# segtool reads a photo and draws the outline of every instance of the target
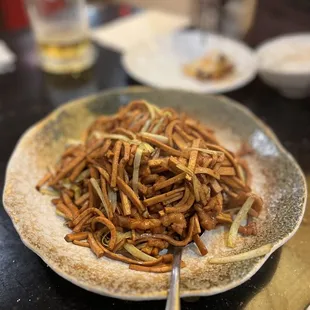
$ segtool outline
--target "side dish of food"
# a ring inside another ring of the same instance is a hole
[[[234,70],[234,66],[230,59],[224,54],[220,52],[216,51],[208,52],[204,57],[195,60],[183,66],[183,72],[188,76],[200,81],[210,81],[223,79],[227,77],[232,74]]]
[[[206,255],[208,251],[200,236],[205,231],[212,230],[219,226],[225,226],[228,230],[226,243],[228,247],[235,247],[239,233],[243,238],[259,233],[256,222],[263,207],[263,199],[252,191],[251,182],[252,176],[246,164],[240,157],[241,153],[250,152],[249,148],[243,148],[236,156],[218,143],[213,131],[200,122],[170,108],[161,109],[143,100],[131,102],[119,110],[116,115],[102,115],[87,129],[80,141],[71,141],[54,167],[49,167],[47,174],[39,181],[36,187],[41,193],[55,195],[52,201],[56,208],[57,214],[64,218],[72,232],[65,236],[66,241],[82,247],[88,247],[99,258],[103,256],[129,264],[129,269],[151,272],[170,272],[173,258],[169,251],[168,246],[183,247],[194,241],[201,255]],[[271,250],[272,245],[268,244],[255,250],[229,257],[210,258],[209,263],[226,263],[264,255]]]

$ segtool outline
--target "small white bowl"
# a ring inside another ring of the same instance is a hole
[[[257,54],[259,69],[259,74],[263,81],[270,86],[275,88],[284,96],[290,98],[303,98],[310,95],[310,33],[299,33],[297,34],[287,35],[274,38],[263,43],[257,49]]]

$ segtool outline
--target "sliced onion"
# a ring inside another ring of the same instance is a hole
[[[90,177],[90,181],[97,193],[102,203],[105,210],[107,216],[110,217],[109,210],[107,205],[104,199],[102,191],[96,180],[97,179],[91,178]]]
[[[57,215],[62,217],[66,219],[67,218],[65,214],[60,211],[56,209],[56,213]]]
[[[149,255],[139,250],[138,248],[131,244],[125,242],[124,247],[130,254],[136,258],[137,258],[143,261],[152,261],[156,260],[156,258]]]
[[[141,249],[146,246],[147,246],[147,242],[145,242],[143,243],[137,244],[136,247],[137,248],[140,250]]]
[[[152,131],[150,132],[153,133],[155,134],[162,124],[165,119],[166,116],[172,116],[171,112],[165,111],[162,115],[162,117],[154,127]],[[158,110],[158,113],[160,113],[160,110]]]
[[[53,189],[49,188],[40,188],[39,190],[41,194],[45,195],[54,196],[59,196],[59,192]]]
[[[142,133],[147,131],[149,128],[151,124],[151,120],[150,119],[146,121],[140,132]]]
[[[149,144],[145,142],[141,143],[143,144],[143,148],[147,151],[151,153],[154,151],[154,148]]]
[[[90,171],[91,170],[87,169],[82,172],[80,174],[76,179],[75,182],[78,183],[82,181],[90,176]]]
[[[155,110],[154,105],[151,104],[146,101],[143,101],[143,102],[147,108],[149,112],[152,119],[154,119],[156,115],[155,114]]]
[[[152,130],[151,133],[156,134],[157,130],[159,129],[163,122],[165,118],[165,116],[163,116],[163,117],[159,119],[159,120]]]
[[[81,188],[75,184],[73,184],[72,183],[71,188],[74,192],[74,198],[76,201],[79,197],[80,199],[81,193]]]
[[[170,118],[173,114],[169,111],[165,111],[161,114],[165,116],[170,116]]]
[[[142,143],[137,149],[135,155],[133,168],[132,185],[133,190],[137,195],[138,193],[138,187],[139,171],[144,147]]]
[[[109,244],[110,238],[108,236],[110,233],[109,229],[106,233],[104,233],[101,239],[101,243],[107,247],[109,246]]]
[[[154,105],[149,103],[148,102],[143,100],[142,102],[144,103],[148,110],[152,119],[154,119],[156,115],[156,113],[160,113],[161,111],[161,109]]]
[[[98,131],[94,131],[92,134],[98,139],[105,138],[107,138],[115,140],[122,140],[130,143],[131,139],[124,135],[120,134],[111,134],[103,133]]]
[[[169,140],[168,137],[161,135],[154,134],[152,133],[147,133],[145,132],[140,134],[143,136],[144,136],[156,139],[157,141],[167,144]]]
[[[84,144],[83,141],[75,139],[68,139],[66,142],[66,146],[82,145]]]
[[[67,178],[62,181],[62,186],[69,190],[73,190],[74,192],[74,199],[77,200],[81,195],[81,189],[78,185],[71,183],[69,179]]]
[[[108,183],[107,185],[108,195],[108,197],[112,205],[113,211],[114,212],[115,212],[117,204],[117,193],[111,189],[111,188]]]
[[[273,246],[273,244],[267,244],[265,245],[253,250],[239,254],[225,257],[221,257],[215,258],[217,257],[211,258],[207,261],[212,264],[220,264],[236,262],[258,257],[268,254],[271,250]]]
[[[144,104],[149,112],[151,119],[154,119],[156,116],[156,112],[159,113],[160,111],[160,109],[152,104],[151,104],[144,100],[139,100],[139,104],[140,103]]]
[[[72,184],[68,178],[66,178],[61,181],[62,186],[66,188],[67,189],[71,189]]]
[[[133,232],[129,231],[125,233],[117,232],[117,239],[116,243],[118,243],[124,239],[130,239],[132,237],[132,233]]]
[[[230,228],[228,236],[228,241],[227,245],[230,247],[235,247],[235,241],[237,237],[239,227],[240,227],[242,221],[246,218],[247,214],[251,208],[255,200],[252,196],[249,196],[241,208],[234,220]]]
[[[140,145],[142,142],[136,139],[131,139],[124,135],[120,134],[109,134],[96,131],[95,130],[92,134],[98,139],[102,139],[105,138],[115,140],[119,140],[127,142],[131,144],[133,144]]]
[[[135,140],[130,140],[129,143],[131,144],[140,145],[142,142],[140,140],[134,139]]]

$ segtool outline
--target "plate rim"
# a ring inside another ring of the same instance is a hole
[[[254,80],[257,75],[259,68],[258,58],[255,50],[240,40],[230,38],[226,36],[216,34],[211,32],[208,34],[216,38],[224,38],[224,39],[239,45],[241,47],[252,57],[253,61],[253,70],[249,74],[242,78],[237,79],[235,83],[212,90],[207,91],[202,88],[196,90],[184,88],[185,91],[206,94],[219,94],[228,92],[239,89],[245,86]],[[131,67],[129,63],[129,59],[135,51],[136,49],[141,48],[141,43],[140,43],[132,47],[124,52],[121,56],[121,64],[123,68],[127,74],[138,82],[153,88],[170,90],[174,88],[168,87],[156,85],[156,83],[145,80],[138,75]],[[156,40],[160,38],[164,38],[170,36],[180,33],[188,33],[198,31],[196,30],[190,30],[187,29],[159,36],[157,36],[152,40]],[[141,42],[145,44],[149,41]]]
[[[9,173],[10,168],[13,163],[14,156],[22,141],[29,136],[39,127],[43,126],[52,119],[57,117],[61,112],[78,103],[82,105],[89,101],[97,98],[103,95],[132,93],[139,92],[158,91],[163,92],[190,93],[193,95],[216,98],[220,100],[225,104],[233,106],[253,120],[258,126],[263,128],[265,132],[277,146],[282,154],[287,157],[294,167],[303,181],[304,199],[300,216],[296,225],[292,231],[282,239],[275,243],[269,253],[261,257],[253,269],[240,280],[236,280],[219,288],[200,290],[185,290],[180,293],[180,297],[203,296],[210,296],[225,292],[242,284],[248,280],[257,272],[270,256],[275,251],[294,236],[300,225],[305,212],[307,200],[307,183],[303,172],[296,160],[286,149],[282,144],[270,127],[261,120],[250,110],[245,106],[234,100],[224,96],[204,94],[175,89],[166,89],[160,90],[142,86],[136,86],[132,87],[119,87],[106,90],[81,98],[72,100],[53,110],[46,116],[31,126],[21,135],[16,144],[7,165],[5,173],[5,178],[2,203],[6,212],[10,218],[15,229],[24,245],[36,254],[54,271],[61,277],[82,288],[100,295],[125,300],[140,301],[165,299],[167,295],[167,291],[165,290],[154,293],[129,295],[127,294],[112,294],[95,285],[86,284],[83,280],[76,280],[75,277],[62,270],[38,248],[31,244],[30,239],[25,236],[19,231],[17,223],[13,221],[13,216],[10,212],[9,202],[7,202]]]

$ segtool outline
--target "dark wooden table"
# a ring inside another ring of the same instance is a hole
[[[0,76],[0,137],[1,141],[0,164],[0,181],[3,188],[5,168],[10,155],[18,139],[27,128],[65,101],[99,91],[107,88],[135,84],[125,73],[120,64],[120,54],[98,47],[99,57],[95,68],[78,79],[72,80],[60,80],[45,75],[38,69],[32,34],[28,29],[17,33],[1,33],[0,38],[5,40],[18,57],[16,72]],[[44,264],[42,260],[23,245],[1,205],[0,210],[0,309],[115,309],[119,308],[136,309],[164,309],[165,301],[139,302],[127,302],[95,295],[79,288],[58,276]],[[239,287],[225,293],[216,296],[201,298],[197,301],[182,301],[182,309],[290,309],[295,310],[304,309],[310,302],[310,253],[309,228],[310,214],[308,210],[300,229],[293,239],[272,255],[258,273],[251,279]],[[240,90],[227,94],[248,107],[272,128],[285,146],[296,158],[305,172],[309,184],[310,178],[310,98],[302,100],[289,100],[282,97],[256,79],[251,84]],[[294,31],[306,31],[310,29],[309,8],[306,1],[260,0],[255,24],[246,40],[252,47],[271,36]],[[103,23],[119,16],[119,7],[115,6],[98,7],[97,13],[92,18],[92,24]]]

